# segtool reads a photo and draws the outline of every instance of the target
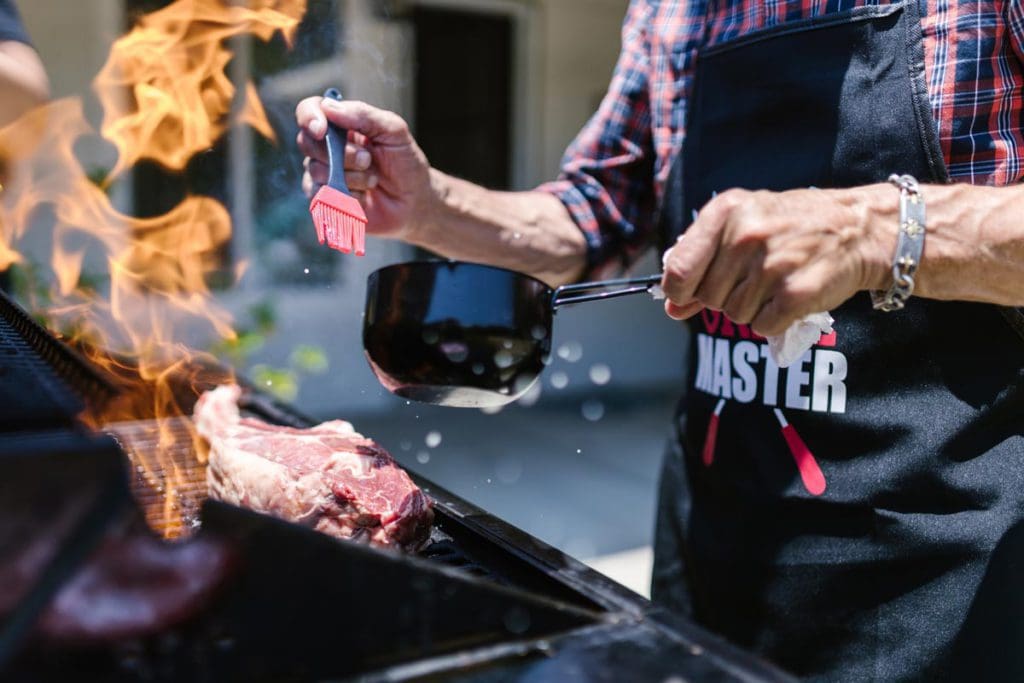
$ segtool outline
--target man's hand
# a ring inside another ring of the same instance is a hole
[[[754,331],[765,336],[781,334],[795,321],[814,312],[832,310],[860,290],[885,287],[896,239],[897,205],[895,189],[888,185],[874,185],[847,190],[797,190],[781,192],[730,190],[707,202],[695,221],[667,255],[663,283],[666,313],[676,319],[686,319],[706,307],[722,311],[736,323],[750,324]]]
[[[327,154],[324,141],[328,120],[349,131],[344,160],[346,184],[363,206],[368,220],[367,230],[371,234],[410,240],[435,210],[437,193],[432,190],[429,163],[410,133],[406,122],[396,114],[356,101],[336,101],[319,97],[310,97],[300,102],[295,111],[300,129],[296,142],[306,156],[304,163],[303,190],[311,197],[328,179]]]

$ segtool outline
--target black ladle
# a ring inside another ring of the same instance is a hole
[[[521,397],[537,380],[550,356],[553,313],[561,306],[646,292],[661,282],[661,275],[574,284],[553,289],[538,279],[515,271],[472,263],[448,261],[422,261],[386,266],[369,275],[363,333],[364,349],[371,367],[383,386],[399,396],[437,405],[468,407],[496,407]]]

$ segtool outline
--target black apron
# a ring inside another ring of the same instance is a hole
[[[833,311],[836,331],[787,370],[771,363],[763,340],[715,311],[694,318],[689,387],[678,417],[678,441],[668,455],[662,477],[653,592],[654,600],[691,613],[701,622],[797,674],[831,680],[972,679],[1024,679],[1024,343],[995,306],[913,298],[901,313],[875,312],[865,292]],[[673,168],[663,209],[663,234],[670,243],[714,192],[734,187],[780,190],[809,186],[848,187],[884,181],[891,172],[912,174],[923,182],[948,182],[926,91],[918,5],[913,3],[866,7],[762,31],[699,52],[684,152]]]

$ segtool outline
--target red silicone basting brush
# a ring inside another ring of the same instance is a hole
[[[319,189],[310,203],[310,211],[319,242],[346,253],[351,251],[360,256],[365,254],[365,231],[367,220],[364,210],[358,201],[352,196],[344,178],[344,154],[348,131],[328,122],[326,137],[329,172],[328,183]],[[325,98],[341,100],[342,96],[336,88],[330,88],[324,94]]]

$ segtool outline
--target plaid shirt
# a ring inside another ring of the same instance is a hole
[[[692,88],[697,46],[720,44],[759,29],[870,4],[888,4],[883,0],[631,0],[623,28],[621,53],[608,91],[598,111],[567,150],[559,179],[540,188],[559,196],[587,237],[592,268],[628,264],[652,242],[656,213],[670,168],[685,138],[686,99]],[[965,183],[1004,185],[1022,180],[1024,149],[1024,0],[920,0],[928,91],[942,149],[951,177]]]

